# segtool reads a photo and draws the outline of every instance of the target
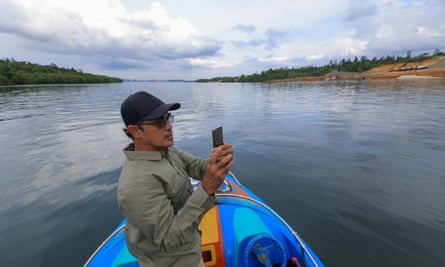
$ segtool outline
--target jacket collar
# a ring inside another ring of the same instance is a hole
[[[168,149],[164,151],[134,151],[134,144],[132,143],[125,147],[124,149],[124,153],[127,157],[128,160],[159,160],[163,158],[161,157],[167,157],[168,151]]]

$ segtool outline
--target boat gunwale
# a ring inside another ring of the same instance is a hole
[[[99,252],[100,250],[104,248],[106,243],[110,240],[119,232],[125,227],[126,223],[122,222],[121,222],[115,230],[105,239],[91,255],[83,266],[84,267],[88,267],[88,266]],[[127,220],[125,219],[124,219],[125,221]]]

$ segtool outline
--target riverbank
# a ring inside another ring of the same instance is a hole
[[[322,76],[311,76],[286,79],[280,79],[269,81],[272,82],[281,82],[304,81],[318,81],[341,80],[366,80],[389,79],[423,79],[428,78],[432,79],[436,78],[441,79],[445,79],[445,58],[438,59],[430,59],[418,63],[392,64],[380,66],[364,72],[332,72]]]

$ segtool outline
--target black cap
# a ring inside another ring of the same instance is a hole
[[[133,94],[127,97],[121,105],[121,115],[124,122],[126,126],[137,123],[144,120],[150,120],[159,118],[170,110],[175,110],[181,107],[179,103],[166,104],[162,101],[156,97],[144,91],[140,91]]]

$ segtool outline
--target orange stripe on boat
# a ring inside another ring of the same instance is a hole
[[[238,195],[245,196],[250,196],[250,195],[246,193],[243,189],[234,183],[230,182],[231,188],[232,186],[232,192],[230,193],[234,193]]]

